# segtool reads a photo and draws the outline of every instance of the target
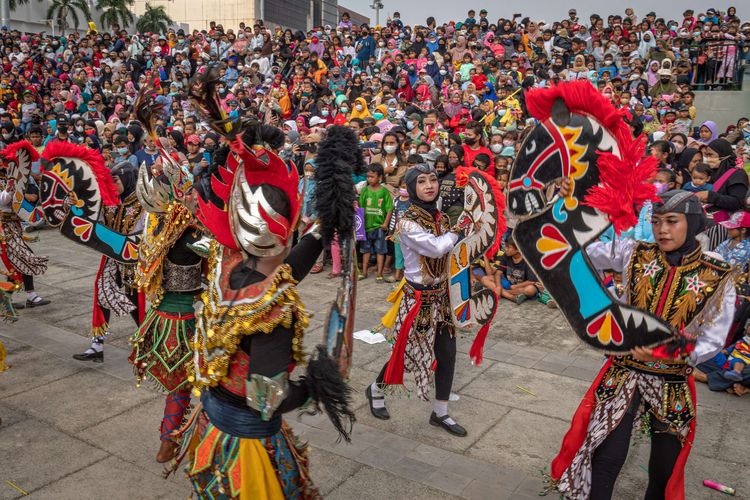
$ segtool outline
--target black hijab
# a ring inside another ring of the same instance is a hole
[[[724,139],[720,138],[712,141],[708,144],[708,147],[717,153],[722,160],[721,161],[718,168],[714,170],[712,168],[712,183],[716,183],[722,175],[730,169],[736,167],[736,157],[733,149],[730,143]]]
[[[676,174],[682,174],[683,183],[689,182],[690,177],[689,166],[691,162],[695,155],[700,153],[698,149],[692,148],[685,148],[680,154],[674,169]]]
[[[123,184],[124,190],[120,197],[121,201],[125,201],[129,196],[135,192],[138,174],[138,168],[127,161],[123,161],[114,166],[111,171],[111,175],[120,179],[121,183]]]
[[[676,250],[665,253],[667,260],[671,266],[678,266],[682,264],[683,257],[695,251],[699,246],[696,236],[706,229],[707,219],[701,203],[694,193],[680,190],[670,190],[660,196],[660,201],[655,202],[653,206],[653,211],[655,214],[678,213],[685,214],[687,221],[687,232],[685,241],[681,247]]]
[[[419,207],[428,212],[431,216],[436,217],[438,211],[437,207],[437,203],[439,195],[439,189],[436,193],[435,199],[430,202],[426,202],[420,199],[417,195],[416,188],[419,175],[432,173],[437,175],[435,169],[431,166],[425,163],[422,163],[414,166],[408,170],[405,175],[405,180],[411,204]]]

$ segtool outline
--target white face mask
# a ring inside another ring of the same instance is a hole
[[[396,152],[397,148],[397,146],[393,145],[385,145],[383,149],[384,149],[385,153],[390,154],[392,154]]]
[[[84,128],[84,127],[80,125],[76,125],[78,126],[75,126],[75,130],[80,133],[83,132]]]
[[[362,105],[361,104],[357,104],[356,106],[355,104],[355,108],[356,110],[361,112],[364,109]]]
[[[305,177],[308,179],[310,179],[314,177],[314,172],[305,172]]]
[[[404,117],[406,113],[405,112],[404,110],[397,110],[395,114],[396,118],[400,119]]]
[[[321,116],[326,117],[329,115],[329,111],[325,109],[321,111]]]
[[[389,115],[393,115],[397,112],[397,108],[388,108],[388,113]]]
[[[490,145],[490,148],[493,153],[497,154],[501,152],[504,146],[502,146],[504,145],[499,143],[495,143]]]
[[[413,130],[416,126],[414,122],[409,122],[407,123],[407,127],[409,130]]]
[[[444,76],[448,74],[447,70],[443,70],[445,69],[439,71],[442,76]]]
[[[291,151],[292,147],[292,144],[290,143],[285,143],[284,146],[284,150],[287,151]]]
[[[514,143],[515,142],[511,139],[506,139],[504,140],[503,141],[503,145],[507,147],[508,146],[512,146]]]
[[[410,155],[416,155],[417,151],[417,149],[415,148],[411,148],[409,152]]]
[[[182,132],[183,128],[180,126],[175,126],[174,125],[173,130],[180,132]]]

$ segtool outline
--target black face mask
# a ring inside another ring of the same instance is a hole
[[[670,78],[662,78],[661,77],[660,82],[664,84],[668,84],[671,80]]]
[[[62,133],[64,134],[68,132],[68,126],[66,125],[58,125],[57,128],[58,132]]]
[[[476,137],[471,138],[467,137],[464,138],[464,143],[468,145],[473,145],[477,143],[478,138]]]

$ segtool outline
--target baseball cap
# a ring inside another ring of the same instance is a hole
[[[750,228],[750,213],[744,210],[733,213],[729,220],[723,222],[719,222],[719,224],[727,229]]]
[[[199,136],[194,134],[187,137],[189,138],[186,139],[186,143],[198,144],[198,146],[201,142],[201,140]]]
[[[316,116],[315,116],[310,119],[309,126],[313,127],[318,125],[325,124],[326,122],[323,118]]]

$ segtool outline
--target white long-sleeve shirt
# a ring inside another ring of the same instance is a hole
[[[442,257],[453,249],[458,239],[458,235],[451,232],[436,236],[412,220],[400,220],[399,225],[399,239],[404,259],[404,275],[407,280],[416,284],[430,286],[439,283],[448,276],[434,279],[430,276],[424,276],[419,257],[437,258]]]
[[[733,279],[727,279],[719,290],[714,291],[720,296],[722,302],[717,316],[701,324],[694,320],[685,326],[685,334],[697,335],[696,347],[690,356],[689,363],[694,366],[710,359],[723,348],[726,337],[733,322],[736,296]],[[628,266],[638,242],[631,239],[618,239],[613,242],[594,242],[586,248],[588,258],[597,270],[611,269],[617,272],[623,273],[623,289],[628,290],[627,273],[623,272]],[[723,260],[718,254],[705,252],[710,256],[719,260]]]

